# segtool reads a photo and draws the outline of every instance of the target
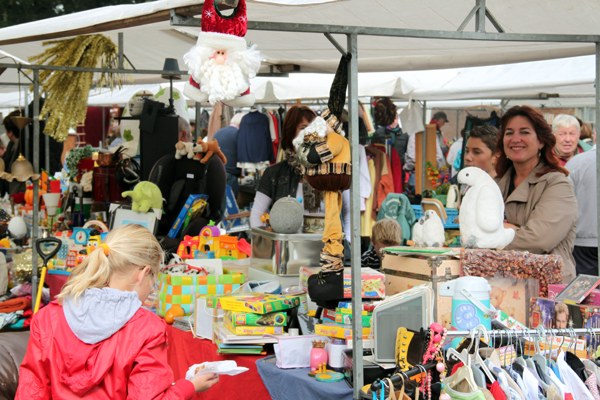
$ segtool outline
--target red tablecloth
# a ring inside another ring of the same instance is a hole
[[[197,339],[189,332],[185,332],[168,325],[167,332],[169,345],[168,352],[168,361],[174,371],[175,379],[184,378],[189,366],[206,361],[235,360],[237,365],[249,368],[249,370],[237,376],[221,376],[219,382],[209,390],[196,395],[196,399],[207,400],[240,399],[269,400],[270,396],[257,371],[256,361],[265,356],[243,355],[223,355],[217,354],[217,348],[211,341],[204,339]]]

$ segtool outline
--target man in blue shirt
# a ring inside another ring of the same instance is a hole
[[[214,138],[218,143],[220,148],[227,158],[227,162],[225,166],[227,175],[227,183],[232,189],[236,198],[238,194],[238,179],[240,175],[240,170],[237,166],[237,150],[238,128],[244,114],[242,113],[237,113],[232,118],[229,126],[220,129],[214,134]]]

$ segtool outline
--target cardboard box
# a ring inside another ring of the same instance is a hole
[[[287,322],[287,312],[277,312],[266,314],[243,313],[227,311],[224,318],[226,320],[233,326],[286,326]]]
[[[491,287],[490,298],[490,304],[498,310],[501,310],[522,324],[527,325],[529,318],[529,310],[530,298],[538,296],[539,288],[539,282],[535,279],[519,279],[507,278],[499,276],[486,278]]]
[[[284,333],[284,326],[235,326],[232,324],[230,319],[224,319],[224,325],[228,331],[236,335],[243,336],[255,336],[270,335],[274,334],[276,335],[280,335]]]
[[[351,338],[352,336],[352,326],[346,325],[335,325],[315,324],[315,334],[318,335],[325,336],[342,339]],[[363,327],[362,332],[362,338],[368,338],[371,331],[371,327]]]
[[[385,276],[382,272],[377,271],[371,268],[361,268],[361,294],[362,298],[380,299],[385,297],[386,293]],[[302,266],[299,271],[300,275],[300,286],[307,291],[307,285],[308,277],[320,271],[320,268]],[[352,298],[351,285],[351,268],[344,268],[344,298],[348,299]]]
[[[390,296],[407,290],[419,285],[426,284],[431,285],[435,293],[434,306],[434,319],[450,329],[451,319],[451,307],[452,301],[451,297],[444,297],[439,295],[440,286],[447,281],[458,278],[461,271],[459,259],[451,255],[412,252],[407,254],[393,252],[385,248],[382,263],[382,270],[385,275],[386,295]]]
[[[256,294],[250,294],[230,296],[224,296],[219,298],[219,303],[221,308],[226,311],[245,312],[260,314],[263,314],[290,309],[300,305],[300,296],[264,294],[254,293]]]
[[[352,323],[352,315],[340,313],[336,313],[335,322],[336,324],[343,325],[351,325]],[[362,326],[365,327],[371,327],[371,323],[372,317],[371,315],[362,315]]]
[[[197,200],[203,198],[207,198],[207,196],[202,194],[190,194],[187,199],[179,213],[167,235],[170,238],[176,238],[179,232],[182,227],[188,212],[193,203]]]

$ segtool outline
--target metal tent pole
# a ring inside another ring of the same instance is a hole
[[[597,134],[600,121],[600,42],[595,42],[595,59],[596,63],[595,78],[595,113],[594,130]],[[600,237],[600,213],[598,213],[600,209],[600,156],[599,158],[600,150],[596,145],[596,186],[597,204],[597,223],[598,237]],[[600,247],[598,247],[598,256],[600,261]],[[600,262],[598,265],[598,271],[600,275]]]
[[[353,353],[353,393],[354,399],[360,399],[360,390],[363,386],[364,378],[362,350],[363,352],[362,331],[362,308],[361,279],[355,279],[361,276],[360,209],[359,137],[358,118],[358,68],[357,35],[352,34],[347,36],[347,48],[351,58],[349,62],[348,79],[349,136],[351,147],[352,174],[351,189],[351,265],[352,315],[352,329],[354,333],[352,337]]]
[[[35,246],[35,242],[38,236],[39,200],[39,180],[33,180],[33,199],[32,222],[32,228],[30,233],[32,253],[32,300],[35,301],[39,282],[38,273],[38,264],[37,259],[38,255]],[[40,150],[39,141],[40,128],[39,123],[39,69],[33,70],[33,89],[34,93],[33,112],[33,165],[34,173],[39,173],[39,154]]]

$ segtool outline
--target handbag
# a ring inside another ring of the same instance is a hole
[[[344,301],[344,285],[343,270],[331,272],[321,271],[308,277],[307,283],[308,291],[311,300],[319,306],[327,308],[335,308],[340,301]]]

